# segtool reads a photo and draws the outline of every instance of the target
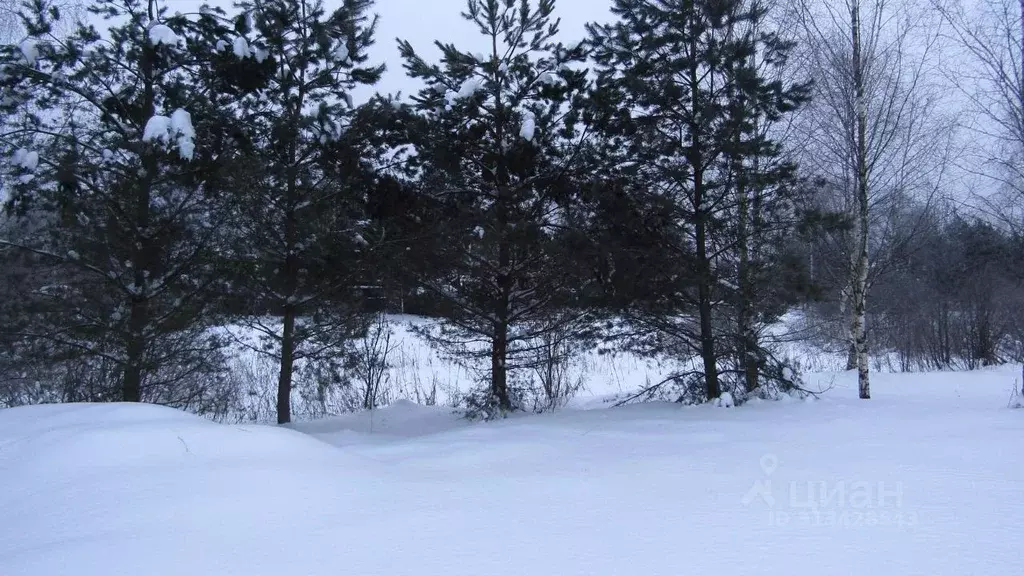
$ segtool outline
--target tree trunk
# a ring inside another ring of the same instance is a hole
[[[759,388],[760,352],[756,330],[754,325],[756,305],[750,258],[751,244],[754,238],[756,224],[751,217],[751,212],[758,215],[760,208],[757,202],[751,203],[751,191],[756,198],[757,191],[748,190],[745,159],[740,152],[743,147],[743,112],[744,106],[737,106],[733,120],[736,124],[734,139],[735,150],[730,156],[732,176],[735,180],[737,207],[737,281],[738,303],[737,307],[738,367],[742,370],[746,392],[749,393]],[[730,82],[729,99],[743,101],[742,91],[735,91],[735,79]],[[752,172],[757,175],[760,171],[759,158],[755,155],[751,164]],[[749,64],[756,67],[756,53],[751,53]],[[753,25],[756,31],[756,21]]]
[[[869,364],[868,349],[866,333],[866,301],[865,292],[866,284],[865,280],[859,280],[853,296],[853,314],[851,326],[851,331],[854,336],[854,343],[858,376],[858,382],[859,398],[864,399],[870,399]],[[866,269],[866,258],[862,256],[857,259],[856,269],[858,278],[864,278]]]
[[[1020,36],[1019,40],[1020,58],[1020,68],[1015,76],[1017,81],[1017,103],[1016,101],[1018,124],[1018,153],[1024,154],[1024,0],[1020,0]]]
[[[151,188],[158,169],[157,163],[152,151],[144,149],[142,156],[143,177],[136,191],[134,222],[135,231],[132,249],[133,282],[129,306],[129,332],[126,344],[126,358],[122,379],[122,400],[128,402],[142,402],[143,363],[146,350],[146,327],[149,321],[149,306],[148,275],[151,262],[149,233],[150,219]],[[153,62],[156,54],[148,44],[141,53],[140,70],[143,82],[143,108],[151,113],[155,99]],[[150,19],[154,14],[154,4],[151,0],[148,7]]]
[[[508,237],[509,219],[508,209],[509,193],[507,186],[500,186],[498,193],[498,220],[500,229],[498,263],[500,272],[496,279],[497,297],[495,302],[492,347],[491,370],[491,392],[500,409],[507,412],[513,410],[508,388],[507,373],[508,339],[512,281],[510,273],[511,261],[511,249]]]
[[[690,140],[686,155],[693,175],[693,211],[694,209],[698,292],[698,309],[700,321],[700,333],[701,355],[703,363],[706,396],[707,400],[718,398],[721,394],[718,378],[718,370],[713,327],[712,280],[711,262],[708,255],[707,236],[708,218],[703,200],[705,196],[704,181],[704,162],[700,137],[702,128],[694,116],[690,121]],[[700,71],[696,58],[692,58],[693,62],[688,69],[691,104],[695,109],[703,104],[700,100],[701,91]],[[697,54],[698,50],[695,38],[690,43],[691,57]]]
[[[277,398],[277,419],[279,425],[291,422],[290,402],[293,380],[294,363],[298,344],[296,334],[296,319],[300,312],[297,302],[299,284],[298,237],[297,207],[300,203],[298,168],[299,163],[297,146],[300,112],[304,99],[304,91],[300,87],[294,108],[290,113],[293,124],[287,134],[287,152],[288,163],[286,173],[284,228],[284,238],[285,255],[283,265],[282,278],[285,298],[282,308],[283,317]]]
[[[721,394],[718,380],[717,365],[713,327],[713,317],[711,283],[711,264],[707,254],[706,224],[704,216],[699,214],[697,220],[696,240],[699,269],[698,274],[698,302],[700,321],[700,338],[707,400],[718,398]],[[699,176],[694,180],[701,181]]]
[[[491,366],[491,391],[494,399],[502,411],[511,411],[512,407],[507,382],[507,350],[508,328],[507,323],[497,321],[494,326],[494,337],[492,343]]]
[[[852,321],[849,326],[850,326],[848,338],[848,342],[846,368],[844,368],[848,371],[857,369],[857,347],[855,342],[855,338],[853,330]]]
[[[853,45],[853,77],[855,93],[856,135],[857,207],[857,237],[853,257],[852,308],[853,314],[851,331],[853,336],[857,361],[859,396],[863,399],[870,399],[868,351],[866,335],[866,298],[869,261],[868,256],[868,227],[869,195],[867,137],[867,106],[861,40],[861,21],[859,0],[854,0],[851,9],[851,25]]]
[[[144,331],[148,318],[147,301],[139,299],[133,299],[131,303],[129,323],[129,333],[126,348],[126,360],[123,371],[122,384],[122,402],[142,402],[141,389],[142,385],[143,365],[145,350],[145,340]]]
[[[277,424],[284,424],[291,422],[290,403],[290,398],[292,386],[295,350],[295,332],[296,312],[293,306],[286,306],[284,310],[280,365],[277,398]]]
[[[737,314],[737,330],[739,338],[739,362],[743,369],[746,392],[751,392],[759,387],[759,350],[754,323],[754,289],[750,272],[750,244],[749,221],[750,213],[749,199],[742,175],[737,178],[738,216],[738,286],[739,298]]]
[[[513,409],[508,386],[508,371],[507,367],[509,326],[512,303],[511,297],[513,284],[511,242],[509,238],[512,225],[510,221],[513,198],[509,184],[511,179],[504,147],[500,147],[497,155],[496,178],[496,216],[498,227],[498,274],[495,280],[497,295],[494,312],[493,335],[491,343],[491,396],[502,412],[509,412]],[[495,109],[495,117],[507,121],[503,93],[504,85],[500,74],[495,73],[492,91]],[[497,28],[493,28],[491,35],[491,56],[494,61],[501,60]],[[499,121],[496,127],[496,137],[498,142],[504,142],[507,125]]]

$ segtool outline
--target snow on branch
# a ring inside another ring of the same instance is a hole
[[[19,45],[22,57],[22,63],[30,67],[35,68],[38,60],[40,56],[40,52],[38,47],[38,43],[35,39],[29,38],[25,38]]]
[[[149,30],[148,35],[150,43],[154,46],[165,45],[175,47],[179,45],[180,39],[176,33],[167,25],[162,23],[152,26]]]
[[[155,115],[150,118],[145,127],[143,137],[143,142],[161,142],[167,145],[175,143],[182,158],[188,160],[193,160],[195,146],[194,142],[195,134],[190,114],[182,109],[176,109],[171,116]]]

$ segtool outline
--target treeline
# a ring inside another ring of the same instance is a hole
[[[440,61],[425,60],[409,42],[399,42],[405,72],[423,87],[406,102],[384,94],[356,104],[351,93],[380,79],[385,64],[368,60],[377,22],[370,0],[345,0],[330,13],[319,0],[241,1],[233,14],[208,6],[196,14],[171,13],[157,0],[99,0],[86,7],[92,21],[65,35],[55,33],[61,10],[47,0],[32,0],[21,13],[28,38],[2,51],[3,141],[10,155],[5,228],[0,250],[4,265],[0,373],[3,402],[145,400],[216,413],[231,397],[223,356],[227,345],[247,347],[277,364],[277,421],[290,421],[292,392],[300,385],[322,390],[345,385],[353,341],[373,326],[367,298],[422,299],[444,316],[439,329],[421,329],[422,336],[456,361],[479,371],[480,387],[462,401],[471,414],[489,417],[537,405],[532,374],[598,343],[675,361],[680,368],[659,390],[683,401],[736,401],[800,389],[799,375],[773,345],[769,329],[793,305],[823,299],[854,302],[842,338],[853,342],[866,398],[868,332],[932,329],[938,313],[881,313],[865,324],[866,292],[890,283],[909,290],[897,274],[925,276],[907,250],[888,276],[869,267],[869,193],[911,194],[902,182],[872,177],[877,152],[851,142],[863,171],[803,169],[808,139],[792,135],[804,110],[813,110],[817,79],[794,72],[800,45],[778,31],[776,15],[754,0],[615,0],[612,22],[591,24],[585,42],[562,44],[553,0],[468,0],[463,17],[474,24],[488,50],[480,53],[439,41]],[[980,303],[1001,301],[936,283],[944,298],[927,297],[929,305],[950,304],[943,321],[959,325]],[[949,335],[947,366],[980,350],[986,362],[999,361],[1007,333],[990,322],[976,340],[995,339],[965,355],[957,336]],[[953,226],[924,227],[972,254]],[[864,57],[855,46],[851,86],[863,85]],[[919,359],[932,342],[904,346]],[[869,114],[876,109],[850,100],[847,109]],[[962,271],[997,273],[996,259],[990,266]],[[821,261],[830,261],[830,281],[820,274]]]
[[[908,228],[906,241],[888,271],[882,272],[871,287],[874,302],[868,328],[877,355],[888,369],[902,371],[957,369],[973,369],[1024,360],[1024,264],[1024,238],[1019,231],[1008,230],[973,216],[931,210],[903,222]],[[831,314],[826,305],[818,305],[823,308],[813,315],[820,321]]]

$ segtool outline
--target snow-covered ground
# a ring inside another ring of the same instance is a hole
[[[387,342],[377,341],[379,349],[387,349],[384,382],[386,404],[403,399],[425,404],[431,396],[438,405],[452,405],[459,395],[473,389],[486,374],[475,373],[473,368],[448,359],[415,333],[414,327],[425,327],[437,321],[414,315],[390,314],[385,317],[391,336]],[[683,364],[662,359],[643,358],[628,352],[608,352],[614,346],[599,346],[583,350],[565,362],[564,378],[569,386],[581,384],[569,404],[577,408],[606,407],[609,401],[625,398],[675,372],[688,369],[700,369],[700,359],[696,356]],[[226,420],[240,422],[276,422],[277,359],[253,351],[261,348],[258,331],[237,324],[218,329],[231,343],[229,368],[242,390],[240,407],[228,416]],[[795,311],[788,314],[768,331],[767,337],[778,356],[794,362],[803,373],[812,374],[842,370],[846,364],[845,352],[824,349],[812,343],[814,332],[801,312]],[[324,398],[315,398],[312,392],[319,389],[300,370],[295,374],[296,388],[292,396],[292,412],[295,419],[302,421],[351,410],[351,391],[335,390],[328,392]],[[872,356],[872,371],[891,372],[898,364],[893,355],[882,352]],[[808,388],[816,392],[831,383],[815,376],[808,378]],[[265,326],[274,327],[276,320],[264,319]],[[369,340],[359,340],[356,347],[369,345]]]
[[[1024,412],[1006,407],[1019,367],[972,373],[876,375],[873,401],[857,401],[852,374],[813,375],[814,382],[835,385],[816,402],[757,402],[733,409],[654,404],[519,417],[471,425],[440,408],[398,402],[389,408],[294,425],[292,429],[217,424],[166,408],[123,405],[57,405],[0,410],[0,573],[4,576],[194,576],[479,575],[498,576],[755,575],[914,575],[1017,574],[1024,570],[1024,466],[1020,457]]]
[[[378,347],[388,349],[384,382],[388,403],[403,399],[425,404],[432,395],[438,405],[451,405],[457,396],[472,389],[481,377],[468,367],[446,358],[413,331],[413,327],[431,324],[432,320],[418,316],[393,314],[386,317],[392,338],[386,344],[379,342]],[[600,404],[611,396],[632,393],[643,387],[660,381],[677,367],[654,359],[645,359],[629,353],[605,353],[596,348],[584,351],[566,364],[566,380],[584,383],[573,400],[575,405]],[[258,333],[250,328],[234,325],[219,329],[231,341],[229,370],[239,379],[244,407],[228,420],[272,422],[276,420],[277,359],[253,351],[260,348]],[[293,416],[299,420],[344,412],[348,403],[335,392],[319,402],[303,392],[305,382],[300,370],[295,377],[298,384],[292,395]],[[274,320],[266,320],[266,326],[273,326]],[[366,342],[357,342],[356,346],[364,346]]]

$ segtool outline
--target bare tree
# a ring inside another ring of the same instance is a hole
[[[390,381],[391,357],[398,344],[391,339],[394,333],[385,314],[379,313],[369,325],[363,337],[357,342],[351,370],[358,384],[362,408],[371,410],[389,402],[389,396],[387,388]]]
[[[1011,192],[1017,201],[1024,193],[1024,168],[1021,163],[1024,158],[1024,0],[931,0],[947,25],[948,33],[962,53],[950,63],[962,63],[946,71],[953,83],[966,98],[979,117],[972,128],[991,149],[983,153],[980,169],[972,171],[996,182],[999,187]]]
[[[868,293],[872,276],[878,272],[871,252],[884,243],[886,228],[877,219],[886,217],[883,207],[891,203],[895,197],[933,194],[944,170],[945,155],[934,152],[948,152],[951,132],[940,121],[937,105],[939,91],[932,82],[931,67],[937,35],[928,14],[908,0],[846,0],[840,3],[797,0],[795,15],[800,24],[806,62],[816,84],[815,100],[804,119],[809,148],[803,163],[838,191],[840,206],[852,225],[841,243],[849,254],[843,298],[848,304],[852,364],[857,368],[860,398],[870,398],[867,319]]]

